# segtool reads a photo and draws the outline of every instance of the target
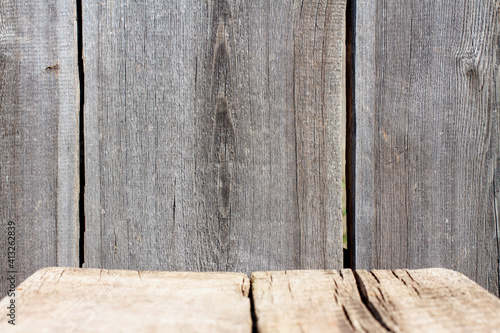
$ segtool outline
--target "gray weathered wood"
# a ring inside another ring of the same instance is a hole
[[[6,273],[9,269],[8,258],[8,222],[15,221],[15,265],[17,284],[42,267],[58,265],[78,266],[78,179],[79,91],[77,58],[76,1],[57,0],[49,1],[0,1],[0,270],[1,274],[0,295],[5,296],[7,288]]]
[[[326,270],[324,271],[303,271],[257,272],[252,274],[252,296],[254,304],[258,331],[263,333],[268,332],[386,332],[382,325],[376,320],[365,306],[358,292],[355,278],[351,270],[336,271]]]
[[[392,332],[500,332],[500,300],[463,275],[450,270],[440,269],[403,270],[398,269],[393,271],[386,271],[378,270],[370,272],[364,271],[355,271],[361,294],[374,315]]]
[[[248,294],[250,286],[248,278],[244,274],[232,273],[207,273],[161,272],[64,268],[47,268],[37,272],[19,286],[16,298],[16,314],[15,329],[7,322],[10,318],[4,315],[0,316],[0,327],[1,331],[30,332],[196,332],[251,332],[252,324]],[[1,309],[6,309],[11,300],[6,296],[0,303]]]
[[[496,1],[398,1],[394,0],[376,1],[357,0],[352,3],[349,16],[352,32],[349,49],[352,53],[349,130],[351,143],[350,150],[349,191],[350,247],[353,257],[353,269],[446,267],[460,271],[494,293],[499,295],[499,242],[496,197],[498,190],[498,89],[495,81],[498,76],[498,9]]]
[[[91,0],[83,2],[85,83],[85,143],[86,167],[85,210],[86,216],[85,267],[185,270],[222,270],[250,272],[254,270],[294,268],[340,268],[342,264],[342,226],[341,207],[340,118],[343,89],[342,74],[345,0],[297,1],[197,1],[191,0],[160,2],[148,1],[123,3]]]

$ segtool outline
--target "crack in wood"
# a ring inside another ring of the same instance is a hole
[[[373,303],[371,303],[368,297],[366,288],[364,284],[362,279],[356,271],[353,271],[359,296],[369,312],[370,312],[374,319],[378,321],[386,330],[390,332],[395,332],[390,329],[386,322],[382,318],[382,317],[376,308]],[[380,285],[380,282],[373,272],[369,272],[377,281]],[[383,294],[381,293],[381,294],[383,298]]]
[[[354,331],[355,329],[350,317],[346,308],[343,304],[342,306],[341,306],[345,317],[347,321],[352,328]],[[337,299],[336,300],[337,302]],[[338,305],[338,302],[337,303]]]

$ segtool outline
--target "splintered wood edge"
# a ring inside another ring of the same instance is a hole
[[[16,306],[17,316],[16,329],[21,332],[30,332],[41,326],[51,331],[72,331],[76,326],[79,332],[105,332],[119,329],[124,332],[184,331],[188,332],[197,331],[251,332],[252,324],[249,294],[250,282],[246,274],[217,272],[172,272],[94,269],[50,267],[38,271],[16,288]],[[0,328],[9,326],[7,316],[0,316]],[[0,303],[4,309],[9,303],[10,299],[6,296]]]

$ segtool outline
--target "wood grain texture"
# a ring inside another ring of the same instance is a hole
[[[386,332],[383,326],[375,319],[364,305],[358,292],[355,277],[350,269],[338,271],[299,271],[257,272],[252,274],[252,296],[254,304],[258,332]]]
[[[258,332],[500,332],[500,300],[477,284],[460,273],[445,269],[436,268],[416,270],[393,270],[355,271],[347,270],[257,272],[252,274],[251,285],[255,316]]]
[[[7,260],[9,251],[7,241],[9,220],[16,223],[15,245],[17,284],[40,268],[52,265],[77,266],[79,262],[78,251],[78,176],[79,94],[77,52],[76,3],[72,1],[53,0],[49,1],[7,1],[0,2],[0,250],[0,271],[3,277],[9,269]],[[6,295],[7,283],[4,277],[0,285],[0,296]]]
[[[398,269],[391,271],[384,270],[366,271],[355,271],[356,279],[360,287],[361,294],[370,309],[389,331],[394,332],[500,332],[500,300],[460,273],[444,269],[403,270]]]
[[[256,270],[296,268],[340,268],[342,264],[342,224],[341,209],[340,118],[343,88],[342,71],[345,1],[261,1],[257,2],[214,0],[204,2],[185,0],[163,3],[151,1],[132,2],[88,1],[83,2],[85,83],[85,207],[85,266],[92,267],[167,270],[219,270],[251,272]]]
[[[446,267],[460,271],[499,296],[499,242],[496,200],[498,189],[498,84],[498,9],[496,1],[418,1],[385,0],[376,2],[357,0],[350,7],[350,50],[352,54],[349,132],[351,142],[349,180],[350,248],[353,254],[353,269]]]
[[[251,332],[252,324],[248,294],[250,286],[248,278],[244,274],[230,273],[207,273],[161,272],[60,268],[47,268],[37,272],[19,286],[16,300],[17,308],[16,332],[182,332]],[[6,322],[9,318],[4,315],[0,317],[0,326],[1,330],[13,328]],[[0,306],[5,309],[10,299],[6,297],[0,302]]]

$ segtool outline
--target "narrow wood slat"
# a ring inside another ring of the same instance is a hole
[[[257,272],[252,274],[252,294],[257,322],[258,332],[382,332],[386,331],[371,314],[362,302],[358,292],[355,278],[351,270],[346,269],[339,271],[292,271],[270,272]]]
[[[4,296],[8,289],[5,277],[7,270],[17,271],[16,284],[21,282],[42,267],[61,265],[66,266],[77,266],[79,262],[78,240],[79,236],[78,216],[79,106],[79,84],[77,58],[76,2],[64,0],[38,1],[22,0],[1,0],[0,5],[0,270],[2,278],[0,285],[0,296]],[[14,232],[8,221],[15,223],[15,245],[9,237],[8,232]],[[14,267],[10,267],[7,259],[15,255]]]
[[[251,332],[252,324],[248,294],[249,290],[249,280],[244,274],[232,273],[209,273],[163,272],[87,269],[62,268],[47,268],[37,272],[19,286],[16,299],[16,332],[175,332]],[[0,317],[0,330],[13,329],[8,322],[9,318],[3,314]],[[10,302],[7,296],[0,303],[0,308],[5,310]]]
[[[85,70],[85,218],[85,263],[86,267],[164,270],[209,270],[249,272],[266,269],[305,268],[342,268],[341,170],[340,123],[343,90],[342,69],[345,23],[345,0],[295,1],[190,0],[159,2],[154,0],[121,2],[92,0],[83,2],[83,39]]]
[[[353,257],[352,269],[375,269],[444,267],[460,271],[493,293],[499,295],[500,230],[498,197],[500,181],[499,153],[498,88],[499,17],[498,0],[421,1],[401,0],[356,0],[350,2],[350,66],[349,130],[350,143],[348,177],[350,236],[349,248]]]
[[[359,284],[362,297],[367,301],[368,306],[378,319],[392,332],[500,332],[500,300],[460,273],[445,269],[434,269],[406,270],[398,269],[394,270],[356,271],[356,278]]]

